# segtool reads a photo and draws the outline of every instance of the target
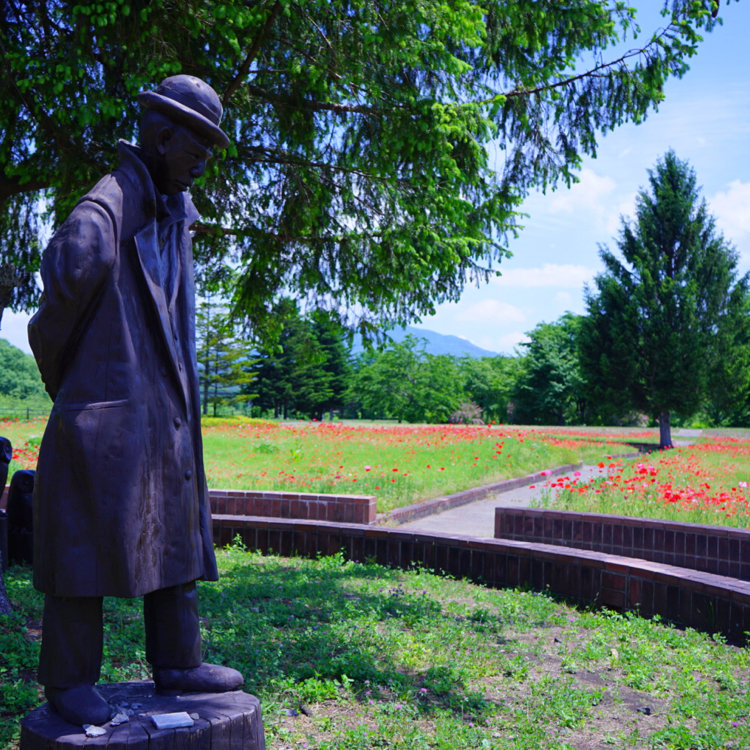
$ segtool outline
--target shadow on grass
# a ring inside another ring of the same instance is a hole
[[[236,552],[229,552],[230,565],[222,571],[220,583],[201,585],[201,609],[205,618],[207,658],[233,665],[244,673],[248,690],[262,696],[274,693],[280,701],[302,704],[332,698],[346,691],[358,699],[407,701],[427,715],[437,707],[461,714],[472,713],[474,720],[492,705],[478,694],[467,689],[465,670],[453,660],[448,631],[455,628],[486,630],[489,625],[480,618],[446,614],[443,605],[431,596],[428,588],[418,591],[402,588],[399,572],[379,566],[346,563],[338,556],[314,560],[253,557],[238,560]],[[438,663],[424,666],[423,653],[439,651]]]
[[[261,698],[267,716],[285,708],[303,710],[311,704],[340,699],[407,707],[425,718],[446,711],[465,721],[481,722],[495,710],[493,702],[467,687],[476,677],[471,649],[480,641],[497,641],[506,624],[520,618],[530,623],[534,613],[483,609],[474,602],[450,601],[445,579],[421,571],[404,578],[403,572],[376,565],[347,562],[340,555],[318,559],[267,557],[232,548],[219,552],[220,582],[199,584],[205,660],[235,666],[245,675],[245,689]],[[13,608],[12,615],[0,618],[0,747],[9,747],[17,736],[20,719],[41,701],[36,675],[43,596],[32,588],[30,568],[15,567],[5,575]],[[105,646],[101,682],[116,682],[151,678],[144,650],[141,600],[105,599]],[[538,625],[545,619],[540,609]]]

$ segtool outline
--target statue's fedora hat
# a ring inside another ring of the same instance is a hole
[[[223,110],[220,99],[213,88],[199,78],[190,75],[180,74],[164,79],[154,91],[141,92],[137,97],[138,101],[143,107],[156,110],[185,126],[219,147],[226,148],[230,142],[228,137],[218,126],[221,120]]]

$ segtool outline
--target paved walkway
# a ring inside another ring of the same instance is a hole
[[[496,507],[528,507],[533,499],[539,499],[544,491],[556,493],[557,489],[548,487],[548,482],[536,482],[534,487],[526,486],[499,493],[492,497],[401,524],[399,528],[441,533],[450,533],[478,538],[494,538],[494,512]],[[701,434],[701,430],[680,429],[672,431],[675,445],[688,445]],[[579,469],[581,481],[587,481],[593,477],[599,476],[605,471],[596,466],[584,466]],[[556,476],[552,481],[561,478]]]
[[[441,533],[451,533],[478,538],[494,538],[494,516],[496,507],[528,507],[532,499],[540,498],[545,490],[555,492],[556,488],[549,489],[546,482],[538,482],[533,486],[526,486],[499,493],[492,497],[401,524],[398,528]],[[596,466],[584,466],[574,471],[580,472],[580,477],[583,482],[598,475],[603,471]],[[556,476],[552,482],[561,478]]]

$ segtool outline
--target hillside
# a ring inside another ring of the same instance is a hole
[[[391,330],[388,335],[393,341],[401,343],[409,335],[425,341],[425,351],[432,355],[448,355],[457,357],[468,356],[474,358],[499,356],[496,352],[489,351],[475,345],[466,339],[452,335],[447,335],[426,329],[419,329],[411,326]],[[362,351],[361,338],[355,335],[351,353],[356,354]]]

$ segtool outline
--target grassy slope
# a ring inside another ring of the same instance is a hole
[[[269,750],[304,748],[352,750],[398,750],[484,748],[742,748],[750,746],[748,715],[750,653],[691,631],[683,632],[632,616],[582,611],[530,592],[497,591],[419,571],[403,572],[369,564],[345,562],[336,557],[314,561],[257,556],[236,548],[220,553],[221,583],[200,585],[207,659],[234,665],[246,676],[248,690],[261,698]],[[18,719],[39,701],[34,675],[42,599],[31,587],[29,570],[16,568],[6,578],[16,612],[0,622],[0,747],[16,748]],[[147,678],[139,601],[107,600],[104,681]]]

